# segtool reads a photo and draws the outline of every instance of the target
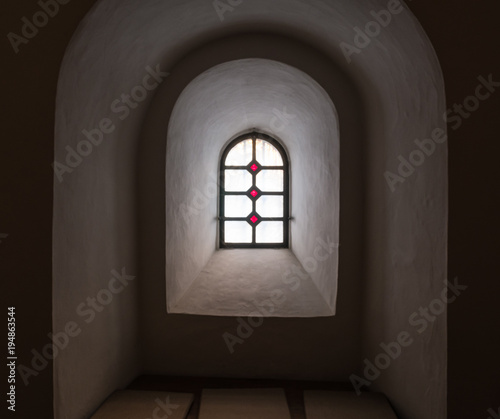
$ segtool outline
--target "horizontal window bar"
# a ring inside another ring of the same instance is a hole
[[[243,192],[236,191],[238,192],[230,191],[226,191],[221,194],[223,195],[241,195],[248,196],[247,191]],[[261,195],[284,195],[284,192],[262,192],[262,191],[258,194]]]
[[[263,170],[282,170],[285,168],[282,166],[260,166],[260,169]],[[223,169],[236,170],[247,170],[247,167],[249,166],[224,166]]]
[[[220,221],[246,221],[247,219],[247,217],[218,217]],[[283,217],[260,217],[259,220],[262,221],[285,221],[285,218]]]

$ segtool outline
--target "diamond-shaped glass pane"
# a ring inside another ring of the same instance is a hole
[[[258,139],[256,141],[256,158],[259,163],[264,166],[283,166],[283,161],[281,155],[277,149],[270,143],[264,140]]]
[[[256,186],[261,190],[265,192],[279,192],[283,191],[283,170],[262,170],[257,174],[256,179]]]
[[[256,228],[256,243],[282,243],[284,239],[283,234],[283,222],[279,221],[262,221]]]
[[[252,210],[252,201],[245,195],[225,195],[224,212],[225,217],[246,217]]]
[[[225,166],[247,166],[252,159],[252,140],[248,139],[238,143],[233,147],[226,157]]]
[[[246,170],[228,169],[230,170],[225,170],[225,190],[231,192],[235,191],[242,192],[248,190],[252,184],[252,175]]]
[[[253,215],[250,219],[250,220],[252,223],[256,223],[259,219],[257,216]]]
[[[259,167],[255,164],[252,164],[250,167],[251,170],[255,172],[256,171],[257,171]]]
[[[224,241],[227,243],[252,243],[252,227],[245,221],[224,221]]]
[[[256,205],[256,211],[263,217],[283,217],[283,196],[263,195],[257,200]]]
[[[255,198],[259,193],[255,190],[255,189],[251,191],[250,194],[251,195]]]

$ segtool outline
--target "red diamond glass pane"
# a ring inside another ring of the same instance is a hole
[[[253,222],[251,223],[255,223],[259,220],[258,219],[255,215],[250,218],[250,220]]]
[[[253,190],[249,193],[254,197],[256,197],[258,194],[259,193],[255,190]]]
[[[254,164],[250,167],[252,171],[256,171],[258,168],[259,167],[255,164]]]

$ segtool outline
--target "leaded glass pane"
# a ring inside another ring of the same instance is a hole
[[[262,170],[257,174],[256,179],[256,185],[261,191],[266,192],[283,192],[283,170]]]
[[[266,166],[283,166],[283,161],[280,152],[273,145],[266,141],[261,139],[256,139],[256,159],[261,165]]]
[[[232,169],[230,170],[225,170],[225,190],[231,192],[243,192],[248,190],[252,185],[252,175],[245,169],[237,170],[239,169]]]
[[[227,243],[252,243],[252,227],[245,221],[224,221],[224,241]]]
[[[283,217],[283,196],[267,195],[262,195],[256,202],[256,212],[260,214],[263,217]]]
[[[224,203],[225,215],[227,217],[245,217],[252,212],[252,201],[245,195],[226,195],[225,198],[225,205]]]
[[[225,166],[246,166],[252,159],[252,139],[248,139],[241,142],[235,145],[226,156]]]
[[[283,242],[283,221],[262,221],[256,228],[256,243],[279,243]]]

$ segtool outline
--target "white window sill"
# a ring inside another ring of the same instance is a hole
[[[324,299],[313,282],[291,250],[287,249],[222,249],[216,251],[191,286],[169,312],[201,315],[226,316],[293,317],[315,317],[332,316],[333,312]]]

